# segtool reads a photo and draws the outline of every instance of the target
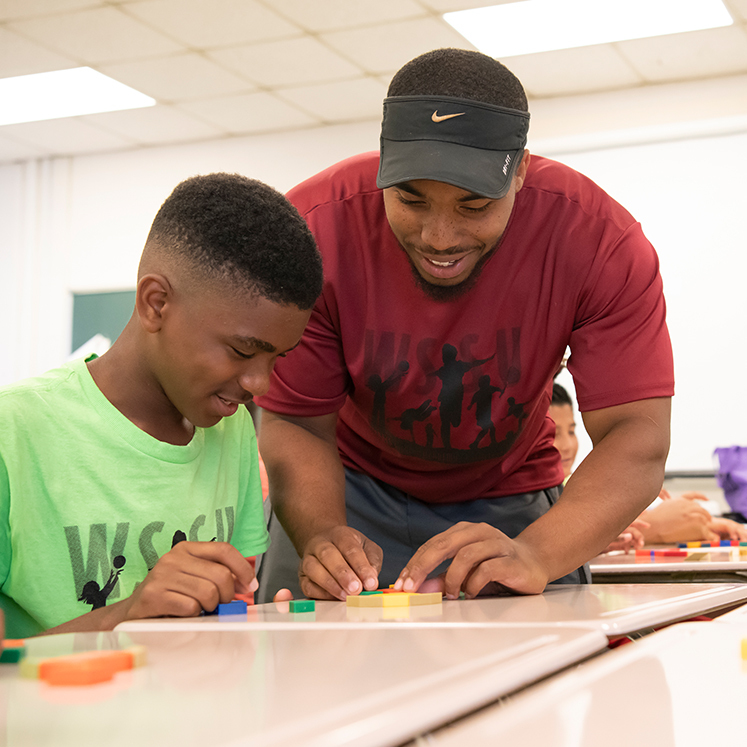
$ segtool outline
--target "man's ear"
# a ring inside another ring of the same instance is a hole
[[[162,326],[165,312],[171,297],[172,289],[168,280],[164,275],[154,274],[146,274],[139,279],[137,287],[135,307],[142,327],[148,332],[153,333],[158,332]]]
[[[522,161],[521,161],[514,177],[515,181],[515,191],[518,192],[523,186],[527,173],[531,157],[529,151],[525,149],[523,153]]]

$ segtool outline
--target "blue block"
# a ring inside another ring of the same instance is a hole
[[[235,600],[225,604],[219,604],[217,610],[219,616],[226,615],[247,615],[247,602],[239,600]]]

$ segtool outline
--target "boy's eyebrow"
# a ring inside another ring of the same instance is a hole
[[[232,338],[237,342],[248,347],[254,347],[266,352],[272,353],[276,352],[275,346],[268,342],[255,337],[248,337],[237,335]]]
[[[255,337],[246,337],[237,335],[232,338],[238,343],[250,347],[255,347],[265,352],[272,353],[276,352],[277,350],[275,346],[268,342]],[[300,344],[300,340],[286,351],[284,352],[289,352],[295,349]]]
[[[404,182],[394,185],[401,190],[420,198],[424,197],[424,194],[418,190],[409,182]],[[474,193],[469,193],[462,197],[458,198],[457,202],[465,202],[477,200],[491,199],[484,196]]]

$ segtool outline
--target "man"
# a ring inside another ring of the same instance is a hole
[[[539,594],[549,581],[587,582],[586,561],[605,548],[660,491],[668,448],[673,369],[657,256],[634,219],[590,180],[559,163],[531,157],[525,148],[529,119],[523,86],[501,63],[476,52],[443,48],[415,58],[393,77],[385,103],[380,152],[345,160],[295,188],[288,196],[311,227],[323,256],[326,286],[294,359],[278,362],[269,394],[264,397],[260,449],[268,469],[273,509],[301,558],[285,543],[277,521],[270,522],[273,547],[261,562],[260,590],[289,586],[298,566],[301,594],[337,599],[394,582],[397,589],[441,588],[448,598],[502,590]],[[595,447],[560,495],[563,473],[548,412],[553,379],[568,345],[583,420]]]

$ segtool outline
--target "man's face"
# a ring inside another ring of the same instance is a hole
[[[235,413],[240,405],[249,403],[254,397],[266,393],[276,359],[283,356],[298,344],[312,311],[303,311],[292,305],[280,305],[258,295],[242,291],[228,294],[205,290],[187,297],[174,297],[160,333],[155,362],[158,380],[166,396],[183,417],[196,426],[209,427]]]
[[[517,193],[523,184],[530,155],[526,152],[508,192],[501,199],[489,199],[449,184],[430,180],[413,180],[383,190],[386,214],[393,232],[420,278],[430,285],[446,288],[460,285],[478,269],[496,246],[507,226]]]

